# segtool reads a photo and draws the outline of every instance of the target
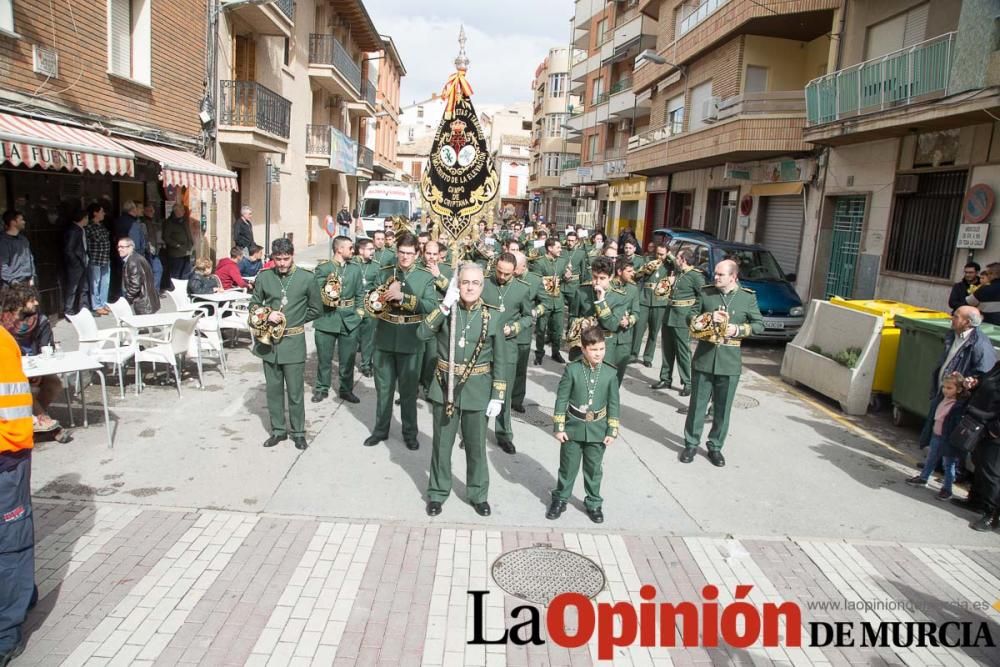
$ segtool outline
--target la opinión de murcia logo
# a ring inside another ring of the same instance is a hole
[[[644,602],[596,602],[579,593],[563,593],[552,599],[547,608],[545,630],[549,640],[564,648],[578,648],[596,639],[598,660],[612,660],[615,648],[635,646],[651,648],[698,647],[712,648],[722,645],[745,649],[753,646],[797,648],[803,646],[803,629],[808,629],[808,647],[939,647],[958,648],[995,646],[988,622],[866,622],[803,622],[800,605],[794,602],[754,604],[748,600],[753,585],[736,585],[732,602],[719,604],[719,588],[709,583],[701,589],[701,601],[655,602],[657,591],[653,585],[643,585],[638,593]],[[518,606],[511,610],[510,623],[501,636],[486,637],[484,608],[488,590],[470,590],[473,612],[473,635],[468,644],[545,644],[539,608],[531,605]]]

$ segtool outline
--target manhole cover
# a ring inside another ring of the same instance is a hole
[[[499,587],[512,596],[541,605],[548,605],[552,599],[563,593],[574,592],[593,598],[603,590],[606,578],[600,567],[590,559],[568,550],[540,546],[520,549],[504,553],[494,562],[491,570],[493,579]]]
[[[737,394],[734,398],[733,407],[739,409],[749,409],[759,407],[759,402],[757,399],[744,395]]]

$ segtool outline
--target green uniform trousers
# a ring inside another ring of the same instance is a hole
[[[375,327],[376,322],[373,318],[366,316],[358,327],[358,347],[361,353],[361,360],[358,368],[363,372],[372,370],[373,366],[374,339]]]
[[[691,397],[684,429],[684,444],[686,448],[696,448],[701,440],[708,403],[710,398],[714,406],[719,406],[719,409],[713,411],[713,422],[708,437],[707,444],[708,450],[722,450],[728,431],[731,408],[741,376],[735,375],[717,375],[698,371],[694,371]]]
[[[564,311],[565,315],[564,317],[563,332],[567,331],[571,320],[575,317],[576,305],[575,291],[572,293],[564,293],[563,295]]]
[[[660,307],[641,306],[635,330],[631,352],[631,357],[638,357],[643,345],[643,338],[647,338],[645,348],[642,352],[642,361],[651,363],[654,355],[657,337],[661,331],[666,308]]]
[[[419,384],[425,391],[429,391],[431,384],[434,380],[438,357],[437,341],[433,337],[425,342],[423,352],[422,367],[420,373],[420,377]]]
[[[616,343],[615,350],[616,353],[613,362],[616,367],[618,387],[621,387],[625,376],[628,365],[628,361],[631,353],[631,348],[629,344]]]
[[[511,398],[511,404],[521,406],[523,405],[526,394],[526,378],[528,365],[530,354],[530,343],[517,345],[517,358],[515,376],[512,391],[510,392]]]
[[[511,406],[513,399],[513,391],[508,390],[504,393],[505,397],[500,414],[496,416],[495,427],[495,433],[498,439],[502,439],[512,443],[513,441]],[[511,372],[509,376],[504,378],[508,388],[513,387],[515,383],[515,378],[516,368],[511,368]],[[518,363],[520,363],[521,355],[520,347],[525,347],[524,357],[525,373],[527,369],[528,353],[528,346],[517,346],[517,353]]]
[[[404,441],[412,441],[417,438],[418,432],[416,399],[422,356],[422,349],[415,353],[395,353],[376,349],[374,353],[374,374],[377,397],[375,423],[371,434],[387,440],[389,432],[397,383],[399,387],[400,405],[400,416]]]
[[[484,411],[468,411],[457,408],[451,417],[447,416],[443,405],[435,403],[433,407],[433,420],[434,430],[428,490],[428,501],[444,502],[449,496],[452,488],[452,471],[451,456],[457,434],[460,428],[466,460],[466,477],[467,499],[469,503],[475,504],[488,501],[489,473],[485,448],[486,432],[486,419]]]
[[[553,352],[558,351],[560,347],[563,333],[563,317],[564,313],[561,309],[560,311],[547,311],[539,317],[536,323],[535,333],[536,343],[536,354],[544,354],[544,347],[546,343],[551,343],[553,347]]]
[[[318,365],[315,391],[329,391],[331,387],[331,370],[335,347],[339,347],[338,364],[339,386],[338,392],[343,393],[352,391],[354,382],[354,375],[355,357],[357,350],[357,329],[349,333],[336,334],[315,330],[315,339]]]
[[[602,507],[603,499],[599,493],[603,475],[603,458],[606,447],[602,442],[585,442],[567,441],[560,446],[560,463],[556,488],[552,493],[552,500],[569,501],[582,462],[585,496],[585,506],[590,510]]]
[[[676,360],[681,383],[685,386],[690,386],[691,376],[691,363],[690,332],[687,327],[675,327],[664,325],[662,329],[662,347],[663,357],[660,372],[660,380],[668,383],[672,383],[673,368]]]
[[[304,375],[305,363],[278,364],[264,361],[263,366],[266,385],[266,397],[271,426],[271,435],[285,436],[289,433],[293,436],[305,435]],[[288,425],[290,429],[286,427],[285,408],[286,395],[288,408]]]

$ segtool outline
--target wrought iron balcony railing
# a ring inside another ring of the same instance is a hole
[[[330,125],[307,125],[306,149],[306,153],[310,155],[329,155],[331,151],[331,138]]]
[[[286,139],[289,138],[291,102],[258,83],[252,81],[222,80],[220,84],[220,125],[227,126],[252,127]]]
[[[357,93],[361,93],[362,85],[362,73],[360,68],[340,42],[333,35],[317,34],[311,34],[309,40],[309,64],[331,66],[339,72],[347,80]]]

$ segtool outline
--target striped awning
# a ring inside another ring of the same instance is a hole
[[[134,154],[111,139],[97,132],[13,115],[0,113],[0,164],[7,163],[11,165],[88,173],[132,176],[134,172]]]
[[[161,167],[160,179],[165,186],[183,186],[220,191],[231,191],[238,190],[237,175],[193,154],[183,150],[118,138],[117,141],[140,156],[159,163]]]

